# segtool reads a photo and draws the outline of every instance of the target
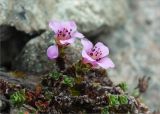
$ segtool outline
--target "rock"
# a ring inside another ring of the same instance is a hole
[[[2,93],[6,91],[5,89],[8,87],[8,83],[12,83],[14,85],[21,85],[21,86],[26,88],[29,89],[34,90],[36,85],[38,84],[36,83],[40,83],[40,77],[43,77],[41,76],[37,77],[34,75],[29,75],[19,71],[11,72],[1,72],[0,70],[0,90],[1,88],[3,92]],[[24,78],[25,76],[25,81],[23,78],[22,80],[22,76]]]
[[[21,108],[11,108],[10,113],[11,114],[18,114],[23,113],[21,114],[25,113],[29,113],[29,111],[27,110],[30,110],[24,107],[19,107]]]
[[[160,106],[159,102],[157,102],[157,99],[160,99],[160,96],[158,92],[160,92],[160,82],[159,84],[160,76],[159,77],[160,71],[159,69],[160,65],[160,37],[159,39],[160,33],[160,16],[158,12],[156,11],[160,11],[160,3],[158,0],[152,1],[148,0],[144,1],[134,0],[136,1],[132,1],[130,12],[130,14],[126,23],[123,28],[118,29],[112,33],[107,37],[112,37],[110,38],[106,38],[106,34],[99,39],[107,44],[111,50],[111,57],[115,63],[116,67],[116,68],[112,70],[108,70],[111,77],[115,82],[126,81],[130,86],[129,85],[130,90],[134,90],[133,89],[136,85],[135,81],[137,80],[137,84],[138,82],[138,77],[146,76],[150,76],[151,78],[149,85],[149,87],[147,93],[142,97],[144,97],[146,102],[153,110],[159,108]]]
[[[27,33],[35,31],[37,31],[48,28],[48,21],[52,19],[63,20],[73,20],[77,22],[79,27],[80,27],[80,31],[87,32],[92,31],[96,31],[98,27],[101,27],[102,25],[106,25],[110,27],[114,27],[120,24],[124,23],[124,21],[126,17],[127,6],[127,2],[124,0],[97,0],[81,0],[77,1],[65,0],[41,0],[37,1],[31,0],[0,0],[0,12],[1,10],[0,17],[0,25],[3,24],[14,26],[19,30],[24,31]]]
[[[14,27],[12,27],[8,25],[0,25],[0,53],[1,51],[0,58],[0,66],[4,66],[8,68],[8,70],[11,66],[11,61],[17,56],[24,46],[26,42],[32,38],[34,36],[32,35],[26,34],[25,32],[16,30],[16,28]]]
[[[53,40],[52,39],[53,35],[52,32],[46,31],[46,32],[42,34],[42,35],[35,38],[29,41],[24,48],[21,53],[16,59],[13,63],[13,68],[23,71],[31,72],[36,73],[44,72],[53,70],[58,69],[58,68],[55,61],[53,59],[52,61],[48,59],[47,54],[46,56],[46,51],[49,46],[53,44]],[[78,60],[80,60],[81,54],[80,52],[82,47],[79,40],[77,42],[67,47],[69,48],[65,49],[66,55],[66,65],[70,65],[74,63]]]
[[[9,111],[10,106],[8,100],[2,95],[0,95],[0,114],[5,114],[9,113],[10,109]]]
[[[0,111],[4,110],[5,109],[5,105],[1,99],[0,101]]]

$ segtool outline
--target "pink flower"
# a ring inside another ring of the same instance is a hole
[[[55,38],[58,45],[63,45],[70,44],[74,42],[76,38],[84,38],[83,34],[82,34],[77,31],[77,27],[74,21],[65,21],[61,22],[57,21],[52,21],[49,23],[49,27],[53,30],[55,34]]]
[[[47,55],[49,59],[53,59],[57,58],[59,54],[58,47],[65,46],[69,44],[72,44],[75,40],[77,38],[82,38],[84,37],[83,34],[82,34],[77,31],[77,27],[74,21],[58,22],[60,21],[52,21],[49,23],[49,27],[54,31],[55,35],[54,35],[55,37],[56,45],[51,45],[47,50]]]
[[[109,68],[113,68],[115,66],[111,59],[106,56],[109,54],[109,50],[103,43],[99,42],[94,46],[93,45],[90,41],[84,38],[84,39],[81,40],[81,42],[83,46],[82,55],[84,64],[85,63],[89,63],[93,65],[93,67],[98,67],[98,66],[106,69]]]

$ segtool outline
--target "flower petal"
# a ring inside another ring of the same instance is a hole
[[[60,40],[60,42],[62,45],[67,44],[72,44],[75,40],[75,38],[69,38],[71,39],[64,40]]]
[[[92,62],[96,61],[88,55],[86,51],[87,50],[82,50],[82,56],[85,60],[86,61],[90,62],[92,65]]]
[[[58,53],[59,54],[57,45],[54,45],[50,46],[47,50],[47,55],[49,59],[54,59],[58,57]]]
[[[84,38],[80,40],[82,41],[81,42],[83,46],[83,49],[87,52],[91,51],[91,50],[93,47],[92,41],[91,43],[88,39]]]
[[[111,59],[107,57],[102,58],[100,61],[97,62],[98,65],[105,69],[112,68],[116,67],[115,66]]]
[[[100,55],[101,58],[107,56],[109,54],[109,50],[108,47],[103,44],[104,43],[98,42],[98,44],[97,42],[95,46],[98,48],[100,48],[100,49],[102,53],[101,57]]]
[[[61,29],[61,22],[57,21],[50,21],[49,23],[49,27],[55,32],[55,35],[58,31],[59,30]]]
[[[74,32],[76,33],[73,33],[72,37],[79,38],[84,38],[84,35],[83,34],[79,32]]]
[[[68,29],[70,30],[71,29],[73,30],[70,32],[73,32],[77,30],[77,27],[75,22],[73,21],[65,21],[60,24],[62,25]]]

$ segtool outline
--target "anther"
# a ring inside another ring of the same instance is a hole
[[[90,53],[91,56],[93,56],[93,53]]]

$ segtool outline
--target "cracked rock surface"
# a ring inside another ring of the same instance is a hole
[[[0,24],[8,24],[14,26],[19,30],[20,30],[24,31],[28,33],[30,32],[48,28],[48,21],[52,19],[63,20],[73,20],[77,22],[80,27],[80,30],[84,32],[89,32],[95,30],[99,27],[103,25],[105,25],[113,27],[117,26],[117,24],[122,24],[126,18],[127,4],[125,0],[97,0],[81,0],[77,1],[67,0],[37,0],[39,1],[31,0],[0,0]]]
[[[160,105],[157,101],[157,99],[160,99],[160,82],[159,84],[160,76],[160,69],[159,71],[160,63],[160,37],[159,39],[160,33],[160,12],[159,14],[160,8],[160,1],[158,0],[151,1],[149,0],[135,0],[130,3],[130,14],[128,14],[128,18],[125,25],[124,26],[114,31],[109,35],[105,35],[101,36],[98,40],[100,40],[108,45],[111,50],[111,57],[115,63],[116,67],[115,69],[109,71],[110,75],[112,75],[112,79],[117,82],[122,81],[126,81],[130,86],[131,91],[135,86],[135,80],[136,80],[140,77],[144,76],[146,77],[150,77],[151,79],[149,83],[149,87],[147,93],[143,95],[144,99],[153,110],[159,109]]]

